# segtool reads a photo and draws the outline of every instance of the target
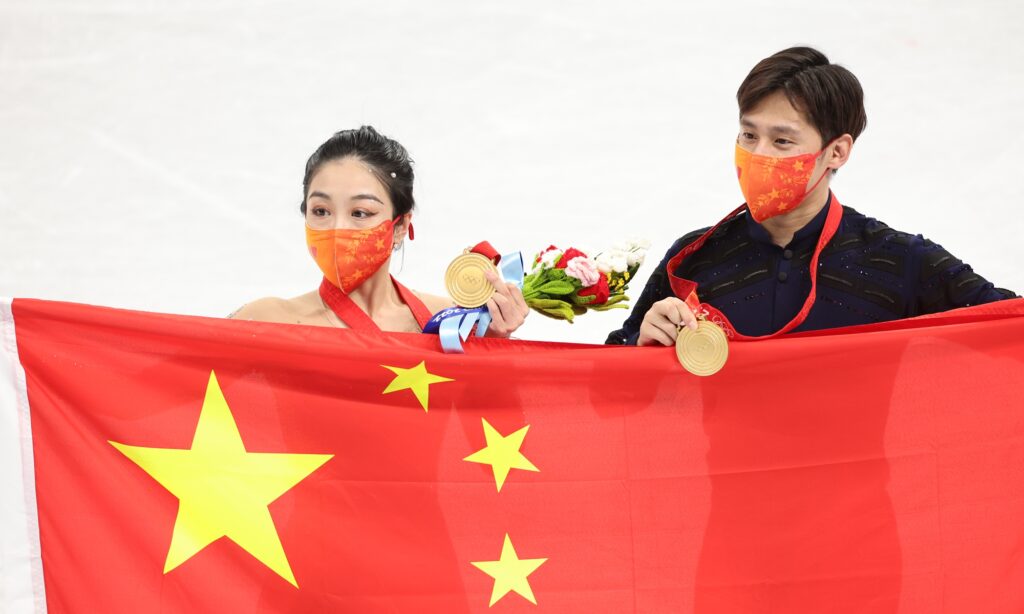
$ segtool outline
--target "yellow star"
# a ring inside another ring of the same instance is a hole
[[[794,170],[799,171],[803,171],[804,169],[804,163],[802,160],[798,160],[794,162]]]
[[[529,429],[528,425],[507,436],[502,436],[486,419],[482,419],[484,433],[487,446],[462,460],[491,465],[498,492],[500,491],[511,469],[517,469],[540,472],[519,450]]]
[[[333,455],[316,454],[250,453],[246,451],[235,422],[212,370],[191,449],[149,448],[109,442],[179,499],[178,511],[164,568],[165,575],[220,538],[227,537],[294,586],[298,587],[267,506],[330,459]]]
[[[549,559],[519,559],[508,534],[506,533],[499,561],[472,562],[473,565],[493,578],[494,582],[489,607],[494,605],[508,593],[514,591],[535,605],[537,603],[527,577]]]
[[[396,374],[396,376],[385,389],[382,394],[386,394],[407,389],[411,390],[425,411],[428,411],[429,386],[432,384],[453,381],[452,379],[433,374],[427,371],[424,360],[417,365],[409,369],[384,365],[380,365]]]

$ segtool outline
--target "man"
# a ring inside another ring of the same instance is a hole
[[[715,308],[725,315],[738,334],[749,336],[769,335],[788,327],[790,331],[814,330],[892,320],[1014,297],[1012,292],[996,288],[940,246],[919,236],[897,231],[850,208],[839,206],[829,188],[831,178],[850,158],[854,142],[866,126],[862,88],[854,75],[813,48],[797,47],[779,52],[755,65],[738,90],[740,125],[736,154],[739,181],[747,203],[743,210],[708,233],[708,229],[693,232],[676,241],[652,275],[622,328],[609,334],[606,344],[673,345],[679,326],[697,327],[694,309]],[[816,301],[806,304],[812,284],[810,264],[817,254]],[[696,283],[696,296],[676,296],[691,286],[686,280]],[[819,250],[819,237],[827,241]]]

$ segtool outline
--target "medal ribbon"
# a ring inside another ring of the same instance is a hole
[[[381,332],[380,328],[349,296],[328,280],[324,278],[319,288],[319,294],[321,298],[337,317],[351,329],[359,332],[368,333]],[[403,301],[408,306],[422,330],[429,322],[431,313],[418,297],[410,290],[391,277],[392,283]]]
[[[466,341],[475,331],[477,336],[484,336],[491,321],[491,316],[486,306],[473,308],[453,307],[441,311],[433,316],[423,329],[424,333],[439,335],[442,348],[445,353],[464,353],[462,342]],[[521,252],[515,252],[500,256],[490,244],[485,241],[480,243],[470,251],[481,254],[495,262],[503,279],[516,285],[521,289],[525,275],[525,270]]]
[[[482,255],[492,261],[497,266],[502,259],[502,256],[497,251],[488,241],[482,241],[469,250],[472,253],[476,253]]]
[[[675,272],[685,259],[700,249],[719,227],[735,218],[746,208],[746,204],[740,206],[695,241],[684,248],[667,263],[666,268],[673,293],[688,305],[700,319],[706,319],[720,326],[730,340],[747,341],[772,338],[789,332],[804,322],[815,302],[818,263],[821,252],[833,237],[838,229],[842,215],[842,206],[830,191],[830,202],[824,226],[815,248],[810,264],[811,286],[808,296],[800,310],[791,321],[774,333],[758,336],[750,336],[739,333],[722,312],[709,304],[701,303],[697,295],[697,283],[693,281],[677,276]]]

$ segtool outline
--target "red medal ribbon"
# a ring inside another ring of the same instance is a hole
[[[740,206],[696,240],[670,259],[666,267],[673,293],[684,300],[689,307],[699,316],[721,326],[730,340],[746,341],[771,338],[787,333],[802,324],[808,315],[815,301],[818,263],[821,252],[833,237],[839,226],[842,216],[842,206],[830,191],[830,203],[825,222],[810,263],[811,287],[808,295],[801,309],[791,321],[774,333],[758,336],[750,336],[739,333],[722,312],[709,304],[701,303],[697,295],[697,283],[693,281],[677,276],[675,272],[685,259],[700,249],[719,227],[735,218],[746,208],[746,204]]]
[[[351,329],[360,332],[381,332],[379,326],[345,293],[325,278],[319,288],[319,295],[336,316]],[[431,313],[422,301],[410,290],[391,277],[392,282],[401,299],[409,308],[422,330],[431,319]]]
[[[501,258],[500,254],[497,251],[488,241],[482,241],[469,250],[472,253],[476,253],[482,255],[492,261],[496,265],[500,262]]]

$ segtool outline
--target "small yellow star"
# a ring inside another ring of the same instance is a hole
[[[518,469],[539,472],[538,468],[531,463],[519,450],[529,429],[528,425],[507,436],[502,436],[486,419],[482,419],[483,428],[486,442],[486,447],[464,458],[465,461],[491,465],[497,489],[499,493],[511,469]]]
[[[393,372],[396,376],[385,389],[382,394],[386,394],[407,389],[411,390],[425,411],[429,411],[428,406],[429,388],[431,384],[447,382],[455,380],[428,372],[425,366],[425,361],[421,361],[417,366],[410,368],[403,368],[384,365],[380,366]]]
[[[190,449],[152,448],[127,445],[110,441],[113,446],[179,499],[178,510],[164,568],[165,575],[222,537],[227,537],[294,586],[297,585],[269,510],[267,506],[330,459],[331,454],[252,453],[246,451],[230,409],[219,386],[215,374],[211,371],[205,397]]]
[[[500,557],[498,561],[472,562],[473,565],[493,578],[494,582],[489,607],[494,605],[507,594],[514,591],[535,605],[537,603],[527,577],[548,560],[547,558],[537,559],[519,559],[508,534],[506,532]]]
[[[799,160],[794,162],[794,170],[799,171],[803,171],[804,169],[804,162],[801,160]]]

